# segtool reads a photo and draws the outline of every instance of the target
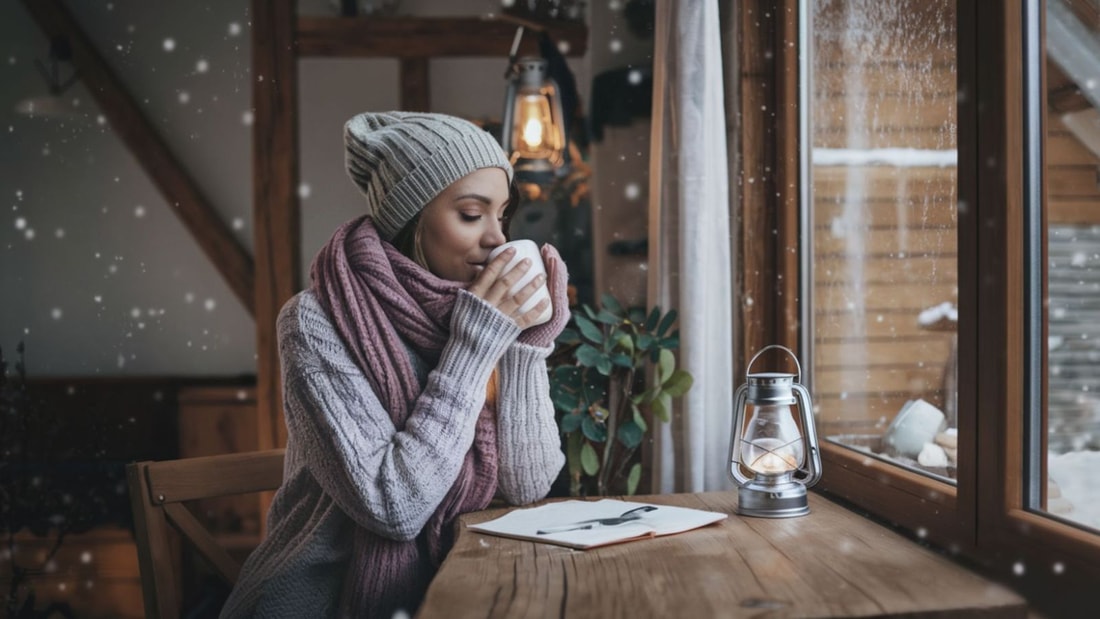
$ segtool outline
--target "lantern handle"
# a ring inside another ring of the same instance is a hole
[[[770,349],[780,349],[788,353],[790,357],[794,360],[797,370],[797,375],[796,382],[801,384],[801,367],[797,357],[791,350],[781,345],[773,344],[760,349],[751,359],[746,369],[746,381],[747,379],[753,364],[763,353]]]

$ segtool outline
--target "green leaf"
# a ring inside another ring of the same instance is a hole
[[[577,409],[580,404],[579,399],[576,393],[555,387],[551,389],[551,395],[553,403],[558,410],[564,413],[571,413]]]
[[[617,433],[618,439],[623,445],[629,449],[633,449],[641,443],[644,433],[633,421],[628,421],[619,426]]]
[[[572,344],[580,342],[580,337],[576,330],[566,327],[556,339],[556,342],[560,344]]]
[[[598,349],[589,344],[582,344],[577,350],[575,354],[578,361],[583,365],[587,367],[595,367],[604,356]]]
[[[630,470],[627,481],[627,495],[635,495],[640,480],[642,468],[640,463],[635,463]]]
[[[642,432],[646,432],[648,429],[648,425],[640,408],[636,405],[632,404],[633,422],[640,428]]]
[[[605,376],[609,376],[611,372],[612,368],[612,362],[610,357],[606,355],[601,355],[600,359],[597,362],[596,367],[600,374]]]
[[[678,331],[671,336],[666,338],[661,339],[659,343],[663,347],[669,349],[678,349],[680,342]]]
[[[581,459],[582,447],[586,445],[584,438],[580,433],[575,433],[568,436],[566,452],[569,471],[572,476],[578,476],[582,473]]]
[[[669,311],[661,321],[657,331],[658,335],[663,337],[668,330],[676,320],[677,316],[677,313],[675,309],[670,309]]]
[[[603,339],[603,334],[601,329],[590,320],[580,315],[575,315],[574,319],[582,335],[587,339],[593,343],[598,344],[602,343]]]
[[[662,385],[672,374],[675,368],[675,355],[669,350],[661,350],[659,355],[657,382]]]
[[[638,341],[637,346],[639,350],[645,351],[650,349],[654,344],[656,340],[653,336],[647,333],[648,334],[642,334],[638,337]]]
[[[601,296],[601,306],[608,311],[620,317],[624,316],[624,311],[620,303],[610,294],[605,292]]]
[[[590,443],[584,443],[580,453],[581,464],[584,471],[587,475],[593,476],[599,471],[600,465],[598,457],[594,449]]]
[[[620,367],[629,368],[633,366],[633,361],[631,357],[620,353],[612,353],[609,357],[612,364]]]
[[[660,310],[659,306],[654,306],[645,321],[645,329],[652,332],[657,326],[660,318]]]
[[[646,315],[643,309],[639,307],[631,307],[628,313],[628,318],[630,322],[641,327],[646,319]]]
[[[607,430],[605,425],[597,423],[590,415],[583,415],[581,426],[582,431],[585,437],[594,442],[604,442],[607,437]]]
[[[561,431],[564,433],[572,433],[579,429],[585,416],[582,414],[575,413],[569,414],[563,416],[560,423]]]
[[[624,350],[625,354],[632,355],[634,351],[634,342],[632,337],[627,333],[620,333],[616,338],[616,343],[618,347]]]
[[[553,380],[562,386],[570,388],[574,390],[578,389],[581,385],[581,378],[582,370],[578,367],[570,365],[563,365],[555,368],[553,374]]]
[[[685,370],[676,370],[663,385],[663,393],[667,394],[671,397],[678,397],[683,395],[693,386],[693,376]]]
[[[651,403],[651,408],[655,416],[664,422],[669,423],[671,411],[671,397],[666,393],[662,393]]]
[[[607,396],[607,379],[600,376],[594,368],[587,368],[584,372],[581,388],[585,401],[590,404],[604,400]]]
[[[622,323],[621,317],[615,315],[603,309],[602,309],[597,313],[596,320],[602,323],[610,325],[617,325]]]
[[[595,310],[590,306],[585,303],[582,307],[584,312],[590,319],[594,320],[596,315]]]

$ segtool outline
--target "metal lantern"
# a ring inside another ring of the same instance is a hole
[[[547,62],[540,58],[522,58],[513,64],[506,94],[501,143],[503,148],[509,155],[518,179],[525,182],[544,183],[553,179],[555,171],[565,162],[566,138],[559,86],[547,76]]]
[[[743,515],[778,518],[800,516],[808,513],[807,488],[813,486],[821,477],[821,461],[809,393],[801,383],[801,367],[795,354],[784,346],[770,345],[760,350],[752,359],[746,369],[746,383],[740,386],[735,395],[735,404],[729,456],[731,477],[739,487],[738,513]],[[783,350],[793,358],[799,374],[771,372],[750,374],[753,364],[762,353],[773,348]],[[800,410],[801,431],[793,416],[791,408],[796,403]],[[744,424],[748,406],[753,408],[749,422]],[[752,473],[751,477],[743,473],[742,466]]]

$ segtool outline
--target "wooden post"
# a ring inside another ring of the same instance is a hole
[[[297,137],[298,132],[296,55],[294,47],[295,11],[294,2],[287,0],[273,2],[251,0],[254,123],[253,128],[255,263],[256,274],[255,285],[257,364],[257,420],[259,435],[258,446],[260,450],[285,446],[287,433],[281,412],[281,388],[275,324],[281,306],[298,290],[299,252],[299,223]]]
[[[409,111],[426,112],[430,111],[430,82],[429,59],[424,57],[400,58],[400,81],[401,95],[400,104],[402,110]]]

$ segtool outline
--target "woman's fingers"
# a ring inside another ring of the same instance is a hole
[[[507,264],[515,254],[515,248],[508,248],[488,263],[467,290],[474,295],[484,299],[486,298],[486,294],[499,277]]]
[[[522,331],[534,325],[536,321],[549,306],[550,302],[549,298],[544,298],[529,310],[516,317],[513,318]]]
[[[511,290],[531,268],[531,259],[524,258],[515,266],[496,279],[483,298],[489,303],[497,307],[508,315],[513,308],[506,308],[504,304],[514,297]]]

